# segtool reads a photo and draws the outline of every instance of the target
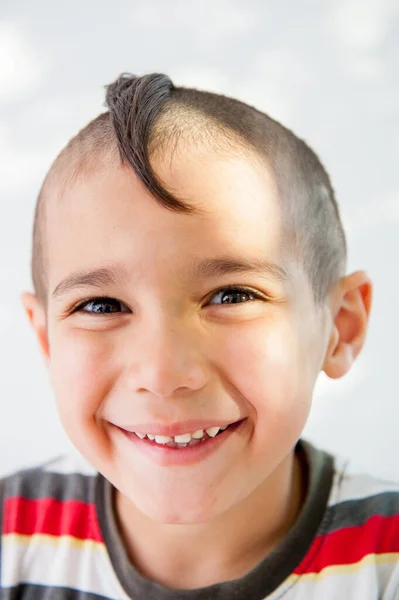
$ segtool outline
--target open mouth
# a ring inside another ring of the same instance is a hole
[[[211,439],[222,436],[227,432],[231,432],[241,424],[243,420],[241,420],[222,427],[212,427],[205,429],[172,437],[171,436],[146,434],[139,432],[133,432],[133,434],[140,438],[144,442],[148,444],[176,449],[180,449],[192,447],[203,443]]]

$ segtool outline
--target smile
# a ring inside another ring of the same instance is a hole
[[[200,429],[195,429],[194,422],[191,432],[183,433],[179,432],[190,428],[190,424],[169,425],[170,432],[175,435],[165,435],[168,426],[152,426],[148,423],[146,427],[133,427],[128,429],[116,426],[116,427],[130,443],[148,458],[161,466],[186,465],[192,465],[204,459],[216,451],[238,435],[242,435],[246,428],[247,418],[219,426],[214,425]],[[158,432],[150,433],[150,426],[153,430],[157,428]],[[163,428],[162,434],[159,430]]]
[[[221,427],[217,426],[208,428],[204,430],[200,429],[192,433],[186,433],[174,436],[160,435],[154,435],[149,433],[133,432],[141,439],[147,438],[151,441],[160,445],[165,445],[172,448],[184,448],[196,445],[207,440],[207,439],[216,437],[220,433],[230,427],[230,425]]]

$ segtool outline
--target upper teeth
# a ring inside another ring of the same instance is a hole
[[[139,438],[143,439],[146,437],[152,441],[161,444],[166,444],[171,442],[180,443],[189,443],[193,439],[199,439],[203,438],[205,431],[209,437],[215,437],[219,431],[224,430],[229,426],[227,425],[225,426],[220,426],[210,427],[204,430],[202,429],[196,431],[192,433],[186,433],[174,436],[160,435],[155,435],[148,433],[134,432]]]

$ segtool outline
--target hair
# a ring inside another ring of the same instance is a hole
[[[149,74],[139,77],[124,72],[112,83],[106,86],[106,112],[99,115],[73,137],[52,164],[39,193],[34,219],[32,258],[32,278],[35,291],[42,303],[47,306],[47,286],[46,279],[48,260],[45,235],[46,205],[61,195],[62,191],[81,179],[90,170],[107,167],[111,161],[131,169],[151,193],[155,200],[168,210],[191,213],[196,211],[164,186],[152,168],[150,158],[158,152],[174,152],[184,140],[207,145],[224,152],[255,155],[269,168],[275,181],[281,208],[284,244],[305,272],[312,289],[315,302],[320,305],[346,268],[346,241],[334,192],[328,174],[314,151],[291,131],[266,114],[247,104],[226,96],[184,87],[176,87],[165,74]]]

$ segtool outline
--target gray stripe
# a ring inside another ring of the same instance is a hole
[[[106,596],[101,596],[96,594],[65,587],[58,587],[30,584],[21,584],[8,588],[0,589],[0,596],[1,600],[115,600],[117,599]]]
[[[33,500],[37,500],[43,498],[53,498],[60,501],[73,500],[85,502],[94,502],[94,498],[95,476],[72,473],[55,473],[44,471],[40,468],[34,468],[16,472],[1,480],[4,491],[4,498],[19,496]]]
[[[323,533],[330,533],[345,527],[351,527],[362,526],[372,517],[377,515],[387,517],[391,517],[395,515],[399,515],[399,492],[385,492],[361,499],[344,501],[327,509],[327,518],[325,521],[328,525]]]

